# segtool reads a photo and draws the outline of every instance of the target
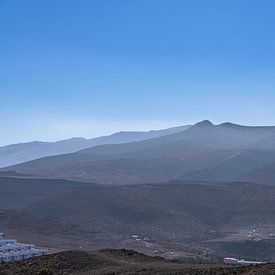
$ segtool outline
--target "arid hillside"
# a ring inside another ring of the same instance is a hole
[[[16,238],[25,242],[33,242],[40,246],[63,250],[83,248],[89,249],[110,248],[129,248],[155,255],[171,256],[186,255],[235,256],[240,256],[258,259],[275,259],[274,250],[275,218],[275,187],[268,185],[241,183],[174,182],[155,184],[120,186],[110,186],[51,179],[37,179],[0,177],[0,227],[9,237]]]
[[[30,275],[34,274],[39,275],[62,274],[95,274],[99,275],[110,274],[167,274],[210,275],[220,275],[241,274],[246,275],[251,274],[255,275],[270,274],[274,274],[275,269],[275,265],[251,266],[246,267],[240,266],[232,266],[217,264],[184,264],[179,261],[172,261],[157,257],[151,257],[134,251],[124,250],[102,250],[94,252],[71,251],[60,253],[9,264],[0,264],[0,274],[5,275],[15,274]]]

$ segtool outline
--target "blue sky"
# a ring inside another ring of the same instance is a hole
[[[0,123],[1,127],[0,144],[4,144],[34,140],[54,140],[74,136],[94,137],[120,130],[144,130],[161,128],[197,122],[204,119],[209,119],[216,123],[227,121],[252,125],[275,125],[275,0],[232,0],[228,1],[212,0],[139,0],[135,1],[121,0],[0,0]]]

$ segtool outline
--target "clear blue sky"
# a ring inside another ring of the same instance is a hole
[[[200,0],[12,0],[0,0],[0,123],[1,127],[0,144],[31,140],[53,140],[74,136],[90,137],[122,130],[160,128],[196,122],[207,118],[216,123],[228,121],[244,124],[275,124],[275,1],[271,0]]]

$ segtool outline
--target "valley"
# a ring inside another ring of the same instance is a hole
[[[220,258],[229,254],[234,257],[238,255],[258,259],[274,259],[275,236],[275,212],[275,186],[243,183],[170,182],[165,183],[119,186],[112,186],[62,180],[47,179],[0,177],[0,227],[9,237],[16,236],[19,240],[36,243],[39,247],[46,247],[55,251],[60,251],[72,249],[98,249],[111,247],[132,249],[152,255],[158,255],[169,258],[202,256]],[[250,251],[250,246],[263,247],[261,253]]]

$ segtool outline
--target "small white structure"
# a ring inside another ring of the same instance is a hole
[[[0,262],[7,262],[18,261],[31,258],[33,257],[42,256],[47,254],[47,251],[37,249],[36,250],[34,245],[32,244],[23,244],[19,243],[15,240],[4,239],[4,233],[0,233]]]
[[[224,262],[225,264],[238,265],[255,265],[266,264],[266,262],[249,261],[246,261],[241,259],[241,260],[233,258],[224,258]]]

